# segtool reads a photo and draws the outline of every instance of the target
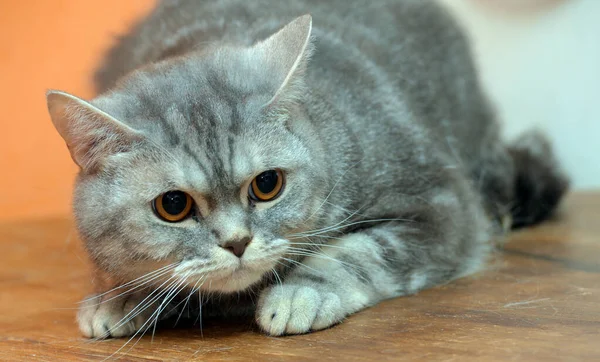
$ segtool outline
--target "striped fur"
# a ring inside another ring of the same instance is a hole
[[[411,294],[480,270],[489,254],[493,235],[502,231],[501,221],[520,200],[515,199],[515,182],[528,163],[546,156],[531,152],[514,163],[514,152],[501,143],[492,111],[482,96],[465,40],[449,16],[432,2],[421,0],[320,0],[235,0],[201,1],[164,1],[113,48],[95,78],[101,95],[89,102],[58,92],[49,93],[50,114],[82,168],[77,180],[74,205],[78,228],[93,262],[105,281],[82,309],[79,319],[82,332],[89,337],[123,336],[143,332],[148,320],[167,314],[170,304],[199,290],[205,313],[255,313],[258,326],[271,335],[302,333],[332,326],[348,315],[387,298]],[[163,223],[153,213],[149,202],[162,193],[173,189],[187,191],[197,203],[193,217],[176,224]],[[275,202],[252,205],[247,198],[248,183],[258,174],[277,167],[287,172],[285,191]],[[217,245],[237,235],[253,236],[246,252],[240,260]],[[136,279],[151,287],[111,300],[102,291],[129,287]],[[520,195],[529,205],[516,213],[523,221],[538,199]],[[563,180],[555,167],[543,167],[546,177]],[[554,207],[565,187],[551,190]],[[159,300],[144,302],[143,296],[160,295]],[[223,296],[206,303],[206,298],[216,293]]]

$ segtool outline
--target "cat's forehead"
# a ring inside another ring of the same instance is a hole
[[[181,126],[181,124],[194,125],[204,128],[226,127],[235,131],[239,130],[242,124],[257,121],[265,112],[266,105],[273,96],[272,92],[265,86],[267,77],[257,76],[255,67],[243,66],[244,61],[233,55],[228,57],[222,55],[207,57],[192,57],[167,61],[144,68],[125,77],[117,88],[95,100],[94,104],[121,121],[137,129],[145,130],[162,129]]]
[[[255,87],[251,81],[243,82],[238,74],[241,70],[226,72],[231,62],[210,59],[203,61],[181,61],[163,64],[139,71],[127,77],[120,87],[93,102],[96,106],[135,129],[142,131],[156,144],[169,152],[182,165],[187,182],[193,182],[194,189],[203,186],[212,188],[235,187],[257,173],[272,168],[294,167],[302,158],[293,155],[306,153],[297,151],[303,147],[281,122],[266,118],[273,117],[265,107],[272,95],[259,85]]]

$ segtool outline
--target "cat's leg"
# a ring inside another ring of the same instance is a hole
[[[345,235],[322,246],[315,254],[302,260],[303,266],[296,267],[281,284],[273,286],[263,292],[259,300],[256,317],[259,326],[270,335],[295,334],[326,328],[339,322],[348,315],[387,298],[414,293],[422,289],[444,283],[477,270],[489,249],[489,224],[479,200],[469,191],[462,187],[462,192],[433,192],[420,207],[411,211],[413,221],[388,221],[360,231]]]

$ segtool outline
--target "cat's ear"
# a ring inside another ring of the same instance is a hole
[[[308,14],[298,17],[286,25],[280,30],[263,41],[256,44],[252,49],[262,54],[263,59],[267,61],[267,69],[270,71],[277,88],[272,99],[269,103],[273,103],[288,88],[298,81],[302,81],[302,77],[306,69],[312,48],[310,43],[310,39],[312,28],[312,16]]]
[[[87,172],[99,166],[106,157],[117,153],[126,152],[143,139],[142,134],[117,120],[88,102],[64,92],[52,90],[46,94],[49,113],[55,127],[66,143],[72,158],[79,167]]]

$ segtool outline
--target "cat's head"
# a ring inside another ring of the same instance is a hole
[[[127,281],[166,265],[177,264],[171,273],[179,277],[189,276],[189,283],[204,283],[203,288],[218,291],[237,291],[256,283],[282,262],[290,245],[287,237],[292,233],[308,229],[326,194],[327,175],[319,143],[302,105],[305,88],[303,77],[310,51],[311,16],[302,16],[265,40],[248,47],[217,48],[147,66],[125,77],[116,88],[89,102],[61,92],[51,91],[47,94],[49,110],[55,126],[68,145],[72,158],[80,167],[75,189],[74,207],[78,228],[92,259],[101,270],[122,281]]]

